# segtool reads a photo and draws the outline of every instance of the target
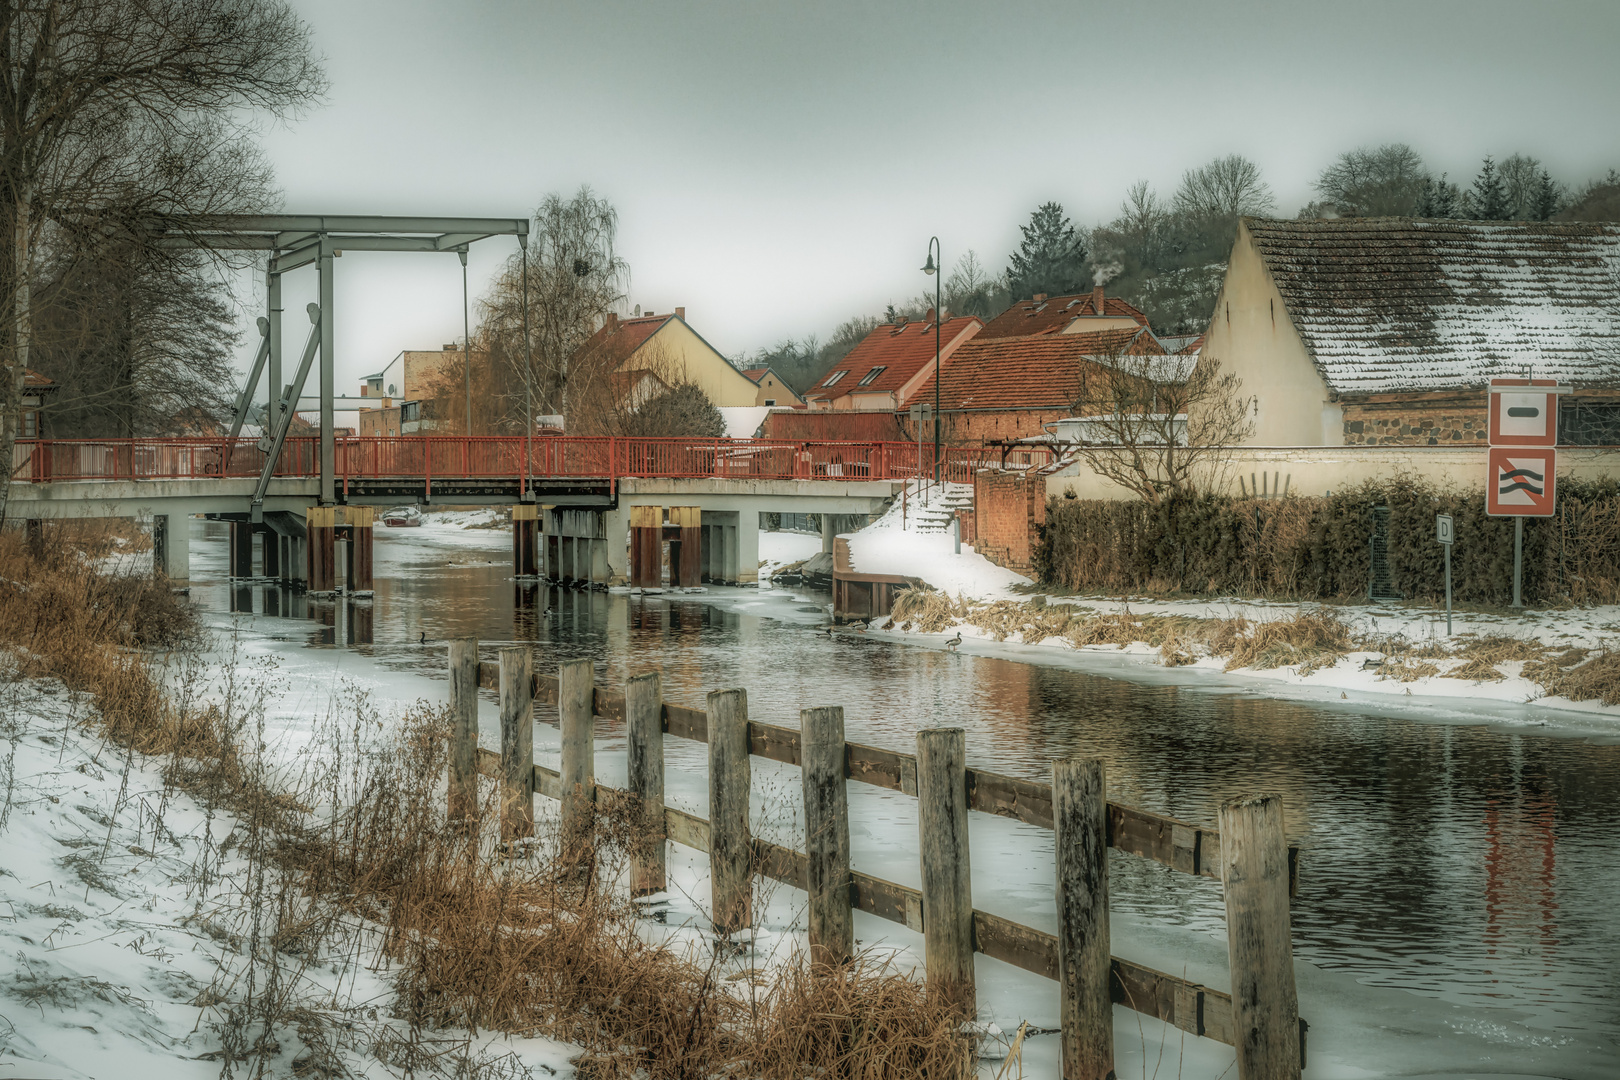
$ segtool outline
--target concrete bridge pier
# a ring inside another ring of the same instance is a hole
[[[553,507],[545,511],[546,559],[548,573],[554,580],[573,585],[607,585],[612,575],[607,534],[610,520],[615,526],[623,524],[623,511],[604,511],[563,507]],[[616,535],[624,535],[621,527]]]
[[[737,585],[758,585],[759,539],[758,513],[750,511],[704,511],[701,519],[703,580],[714,584]]]
[[[514,574],[520,579],[528,579],[541,576],[542,566],[540,526],[541,509],[537,504],[520,504],[512,506],[513,548]]]
[[[368,506],[317,506],[308,508],[305,525],[308,556],[307,563],[309,592],[319,595],[333,593],[337,590],[339,565],[337,547],[340,532],[346,542],[343,561],[346,589],[352,595],[370,595],[373,590],[372,556],[375,510]]]
[[[663,542],[663,507],[638,505],[629,508],[630,525],[629,560],[630,566],[629,583],[632,587],[659,588],[662,584]]]
[[[255,527],[252,523],[244,521],[229,521],[228,526],[228,576],[233,579],[248,578],[254,577],[254,535]]]
[[[182,585],[189,584],[189,550],[190,516],[185,514],[157,514],[152,517],[153,562],[154,575],[167,577],[171,583]]]
[[[695,587],[701,585],[703,564],[702,551],[702,520],[701,509],[696,506],[676,506],[669,509],[669,524],[672,529],[679,529],[678,538],[671,540],[670,550],[671,579],[673,584],[682,587]]]
[[[264,524],[269,528],[263,533],[264,554],[264,571],[267,576],[295,586],[306,582],[305,568],[308,557],[305,544],[306,528],[303,515],[281,511],[266,514]]]

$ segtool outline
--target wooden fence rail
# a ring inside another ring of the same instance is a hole
[[[532,835],[532,811],[515,806],[526,790],[562,802],[565,834],[589,816],[585,804],[620,798],[668,840],[710,855],[714,928],[725,935],[750,925],[754,873],[808,892],[812,963],[837,963],[853,951],[852,909],[923,932],[926,976],[972,1013],[974,951],[1059,983],[1065,1080],[1103,1080],[1113,1069],[1111,1004],[1120,1004],[1185,1031],[1234,1046],[1241,1080],[1299,1077],[1305,1061],[1307,1024],[1298,1016],[1288,906],[1298,882],[1298,851],[1284,842],[1281,802],[1274,797],[1240,800],[1221,809],[1224,833],[1107,801],[1102,762],[1081,757],[1053,763],[1054,786],[967,767],[958,728],[919,732],[917,756],[844,741],[841,709],[804,709],[802,731],[748,720],[745,691],[715,691],[702,711],[664,701],[659,676],[637,676],[623,693],[594,686],[589,661],[566,663],[558,676],[532,674],[529,657],[502,649],[500,663],[478,662],[475,642],[455,642],[451,648],[456,747],[451,749],[453,798],[459,811],[467,798],[456,785],[457,763],[471,756],[479,773],[503,782],[503,836]],[[1229,994],[1108,954],[1107,846],[1147,858],[1182,872],[1224,881],[1232,984],[1241,990],[1237,1004]],[[967,810],[978,810],[1056,831],[1059,934],[1050,934],[971,907]],[[923,889],[896,884],[850,868],[846,778],[918,797]],[[796,765],[803,769],[807,831],[806,853],[753,837],[748,827],[749,756]],[[663,804],[663,735],[706,742],[710,749],[710,816],[707,820]],[[561,772],[533,763],[528,742],[507,721],[537,701],[558,706],[564,751]],[[629,791],[594,782],[593,718],[623,721],[629,734]],[[502,753],[465,746],[476,737],[476,700],[456,689],[474,682],[502,694]],[[662,844],[632,856],[632,891],[645,895],[666,885]],[[531,782],[511,771],[519,754],[529,754]]]

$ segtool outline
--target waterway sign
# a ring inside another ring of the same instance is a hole
[[[1557,444],[1558,395],[1569,392],[1569,387],[1561,387],[1553,380],[1539,380],[1498,378],[1491,380],[1488,413],[1488,441],[1491,446],[1549,447]]]
[[[1510,447],[1492,447],[1489,452],[1487,486],[1487,513],[1491,516],[1550,516],[1554,513],[1556,472],[1556,449],[1552,447],[1519,449]]]

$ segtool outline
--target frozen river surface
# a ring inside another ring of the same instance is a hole
[[[193,552],[194,597],[217,626],[238,626],[248,652],[275,655],[284,692],[277,709],[290,734],[348,681],[395,709],[421,698],[443,700],[444,640],[473,635],[489,646],[532,641],[540,668],[590,656],[606,683],[658,667],[669,699],[700,706],[706,690],[745,686],[752,718],[796,726],[801,707],[843,705],[849,739],[904,750],[924,726],[964,726],[970,764],[1042,779],[1052,758],[1083,751],[1106,759],[1112,799],[1208,824],[1224,799],[1254,791],[1283,797],[1291,840],[1303,848],[1300,892],[1293,913],[1301,1012],[1311,1023],[1309,1076],[1620,1076],[1620,734],[1598,718],[1417,701],[1403,708],[1365,700],[1289,701],[1270,688],[1114,663],[1106,656],[947,653],[850,634],[819,634],[825,598],[782,590],[714,590],[704,596],[634,596],[517,589],[510,579],[509,534],[428,529],[378,534],[374,602],[324,606],[265,587],[231,590],[224,582],[224,542],[199,539]],[[1114,852],[1111,867],[1115,953],[1219,987],[1228,986],[1220,888]],[[1051,834],[974,814],[972,841],[974,905],[1046,929],[1054,929]],[[852,834],[857,868],[915,885],[915,815],[911,799],[852,784]],[[1148,1024],[1120,1008],[1115,1025],[1121,1076],[1216,1077],[1232,1063],[1231,1051]],[[1056,988],[981,957],[981,1011],[1003,1027],[1056,1024]],[[796,772],[756,760],[757,821],[790,839]],[[674,739],[667,746],[671,801],[706,812],[703,748]],[[598,743],[603,781],[623,783],[622,733],[602,728]],[[1045,1075],[1057,1048],[1052,1036],[1032,1040],[1027,1075]],[[915,950],[906,930],[860,921],[857,934]],[[538,728],[539,758],[556,758],[555,729]],[[486,705],[485,740],[494,745],[494,705]]]

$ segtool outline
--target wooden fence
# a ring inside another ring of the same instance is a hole
[[[456,718],[450,756],[451,818],[469,816],[478,804],[477,775],[499,779],[503,836],[532,836],[534,793],[561,801],[564,835],[584,826],[597,799],[624,798],[666,839],[710,855],[714,929],[728,935],[750,925],[753,879],[758,874],[809,893],[808,930],[813,962],[838,962],[853,954],[853,909],[923,933],[926,978],[973,1013],[974,951],[1059,983],[1063,1080],[1100,1080],[1113,1074],[1112,1005],[1117,1003],[1193,1034],[1234,1046],[1242,1080],[1298,1078],[1304,1066],[1307,1024],[1298,1016],[1288,904],[1297,886],[1298,852],[1285,842],[1281,801],[1272,795],[1235,801],[1221,808],[1219,832],[1108,801],[1102,761],[1079,757],[1053,762],[1051,784],[1019,779],[967,766],[961,728],[919,731],[915,756],[844,741],[842,708],[805,709],[799,730],[748,720],[745,690],[713,691],[702,711],[665,701],[657,673],[632,677],[622,692],[596,687],[590,660],[564,662],[557,676],[534,675],[529,648],[502,648],[498,663],[479,662],[475,640],[450,643],[450,696]],[[1109,954],[1107,849],[1111,847],[1224,884],[1232,995]],[[1052,935],[972,907],[969,879],[968,810],[1010,818],[1055,831],[1059,933]],[[920,891],[851,869],[845,779],[903,792],[919,799]],[[798,766],[802,771],[807,842],[804,853],[753,837],[749,826],[750,756]],[[709,819],[664,805],[663,738],[665,734],[709,744]],[[625,724],[628,738],[628,792],[594,783],[594,720],[597,716]],[[562,738],[561,770],[534,764],[532,705],[537,701],[557,706]],[[499,754],[476,747],[478,688],[499,689],[502,745]],[[631,886],[638,896],[665,889],[665,844],[656,844],[631,859]]]

